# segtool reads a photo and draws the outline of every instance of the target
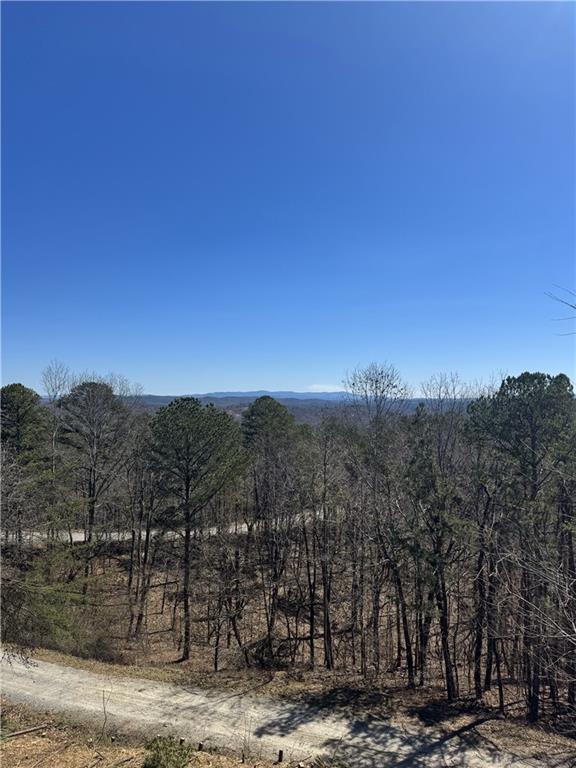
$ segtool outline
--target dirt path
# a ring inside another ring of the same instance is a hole
[[[237,754],[243,749],[255,756],[276,757],[280,748],[284,750],[285,760],[302,760],[318,755],[341,757],[342,764],[355,768],[374,768],[388,765],[403,768],[450,766],[477,768],[481,766],[526,768],[544,764],[524,760],[499,751],[477,735],[471,725],[448,735],[432,730],[406,730],[382,720],[337,716],[301,703],[280,701],[243,694],[229,694],[137,679],[101,675],[70,667],[39,661],[28,666],[18,661],[11,664],[4,661],[2,665],[2,694],[6,699],[47,711],[67,712],[79,716],[103,719],[105,706],[108,733],[118,731],[143,730],[150,735],[171,731],[206,745],[228,748]]]

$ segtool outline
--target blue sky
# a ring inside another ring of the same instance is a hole
[[[553,321],[570,313],[544,296],[557,285],[575,290],[575,6],[571,3],[253,3],[2,3],[3,67],[3,379],[40,388],[40,370],[54,357],[74,368],[121,372],[151,392],[173,394],[221,389],[300,389],[339,385],[346,370],[373,360],[393,362],[414,386],[437,371],[458,371],[467,380],[527,370],[574,373],[574,337],[564,336],[575,324]]]

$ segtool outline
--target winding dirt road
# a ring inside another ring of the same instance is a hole
[[[105,706],[107,733],[126,732],[137,729],[151,735],[170,731],[206,745],[230,749],[237,754],[243,749],[253,755],[272,758],[283,748],[285,760],[304,760],[318,755],[338,757],[351,768],[373,768],[385,766],[400,768],[432,768],[438,766],[456,766],[471,768],[482,766],[521,768],[543,766],[542,761],[530,762],[499,751],[477,734],[472,725],[450,734],[428,729],[407,730],[375,718],[364,719],[332,713],[328,708],[243,694],[208,691],[146,680],[94,674],[80,669],[39,661],[27,666],[20,661],[2,661],[2,694],[6,699],[46,711],[64,712],[103,721]]]

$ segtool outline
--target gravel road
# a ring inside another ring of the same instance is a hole
[[[45,711],[65,712],[102,721],[105,707],[108,733],[127,732],[137,729],[151,735],[170,732],[205,744],[229,749],[237,754],[243,749],[256,756],[277,758],[279,749],[284,749],[284,760],[304,760],[318,755],[339,757],[342,764],[355,768],[373,768],[387,766],[414,768],[444,766],[514,768],[542,766],[542,761],[530,762],[497,750],[470,727],[451,734],[429,729],[407,730],[376,717],[362,719],[331,713],[329,709],[298,702],[288,702],[252,695],[203,690],[140,679],[94,674],[80,669],[39,661],[27,665],[19,661],[2,661],[2,697]]]

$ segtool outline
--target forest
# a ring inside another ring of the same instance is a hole
[[[238,416],[190,397],[177,398],[155,411],[142,407],[138,391],[120,376],[73,375],[63,364],[53,363],[43,373],[43,396],[17,382],[2,387],[2,640],[20,654],[42,646],[81,656],[121,662],[135,649],[152,657],[161,646],[186,664],[201,656],[217,673],[222,667],[340,671],[374,684],[383,679],[412,690],[435,684],[442,699],[451,703],[463,698],[485,701],[505,715],[514,705],[530,723],[545,720],[573,736],[576,711],[576,572],[574,503],[576,487],[576,407],[569,377],[527,372],[475,390],[453,375],[437,375],[421,388],[426,401],[408,410],[409,390],[394,365],[373,363],[347,375],[343,403],[328,409],[316,425],[297,423],[284,406],[266,395],[255,400]]]

